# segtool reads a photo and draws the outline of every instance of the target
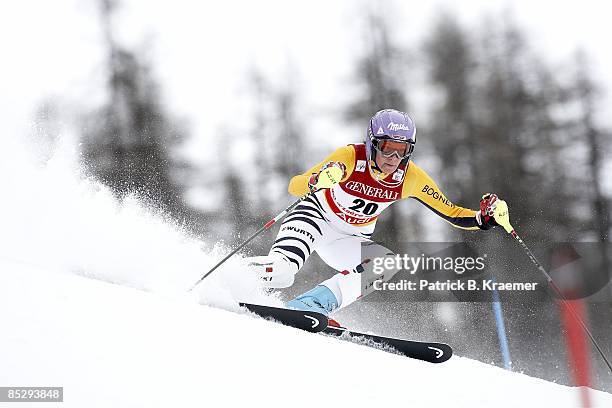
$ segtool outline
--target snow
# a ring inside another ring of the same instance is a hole
[[[4,197],[0,202],[0,386],[64,386],[64,407],[195,407],[248,405],[254,407],[370,406],[376,402],[386,406],[408,406],[501,407],[534,406],[578,407],[580,391],[457,356],[437,366],[319,335],[310,334],[238,313],[237,300],[278,305],[281,301],[258,290],[254,276],[244,273],[241,257],[235,256],[190,293],[186,290],[229,250],[222,245],[204,242],[187,234],[162,215],[133,197],[119,202],[107,189],[87,177],[78,164],[78,156],[66,132],[51,149],[8,137],[0,139],[0,150],[11,153],[0,160],[0,189]],[[593,390],[594,406],[612,406],[612,395]],[[27,403],[1,405],[27,407]]]
[[[74,273],[110,282],[171,296],[180,295],[230,250],[220,243],[207,243],[193,237],[174,223],[163,213],[146,205],[135,195],[120,201],[104,186],[89,177],[79,164],[79,156],[73,140],[65,134],[49,152],[43,149],[43,143],[25,143],[9,136],[0,140],[0,150],[12,153],[0,161],[0,191],[5,199],[0,200],[0,259],[20,262],[45,269]],[[255,277],[243,273],[242,259],[236,255],[200,286],[196,292],[199,301],[227,308],[232,308],[231,299],[238,298],[256,303],[277,301],[261,294],[256,289]]]
[[[365,406],[380,402],[386,406],[416,406],[501,407],[536,406],[577,407],[578,389],[555,384],[456,356],[442,365],[429,364],[319,335],[302,332],[249,316],[198,304],[188,297],[170,297],[78,276],[3,261],[0,265],[0,307],[4,329],[0,338],[0,383],[4,386],[64,386],[64,407],[152,407],[227,406],[306,407],[319,406],[323,400],[326,406]],[[594,406],[612,406],[612,395],[598,391],[592,391]]]

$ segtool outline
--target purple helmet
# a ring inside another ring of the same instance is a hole
[[[408,143],[405,154],[402,158],[402,164],[407,163],[414,149],[416,141],[416,128],[412,120],[406,113],[393,109],[386,109],[377,112],[370,120],[365,144],[369,160],[375,160],[377,150],[379,150],[380,143],[385,140],[389,140]]]

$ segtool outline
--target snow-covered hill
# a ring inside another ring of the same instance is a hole
[[[229,250],[216,242],[204,242],[191,236],[134,196],[118,201],[105,187],[87,177],[81,169],[74,142],[64,136],[53,149],[4,136],[0,140],[0,150],[10,152],[0,163],[0,274],[0,386],[63,386],[65,403],[44,406],[81,407],[201,407],[230,406],[303,407],[387,406],[520,407],[544,406],[579,407],[577,390],[501,369],[457,356],[442,365],[429,364],[317,335],[310,334],[221,309],[237,310],[236,299],[273,304],[279,300],[259,292],[253,275],[245,274],[239,257],[234,257],[187,296],[186,289]],[[596,406],[612,406],[612,395],[593,391]],[[9,404],[3,406],[27,407],[27,403]]]
[[[534,407],[538,406],[575,407],[579,405],[577,390],[459,357],[439,365],[429,364],[319,335],[306,333],[251,317],[197,304],[188,298],[167,297],[79,276],[38,269],[23,264],[0,261],[0,320],[3,326],[0,341],[0,386],[64,386],[64,407],[199,407],[232,406],[296,407],[397,406],[424,407]],[[593,390],[594,406],[612,406],[612,395]]]

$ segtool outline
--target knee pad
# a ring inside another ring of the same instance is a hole
[[[297,272],[297,268],[286,258],[280,254],[276,253],[271,253],[270,255],[253,257],[247,258],[247,266],[256,273],[263,286],[269,288],[284,288],[289,287],[294,283],[295,275]]]

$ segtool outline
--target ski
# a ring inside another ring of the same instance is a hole
[[[339,337],[351,342],[360,343],[372,347],[381,347],[384,351],[395,352],[410,358],[426,361],[432,363],[441,363],[447,361],[451,357],[453,352],[451,347],[444,343],[412,341],[368,334],[354,332],[344,328],[328,326],[321,333]]]
[[[381,349],[388,352],[399,354],[412,358],[434,363],[441,363],[446,361],[451,357],[453,352],[451,347],[444,343],[412,341],[356,332],[343,328],[328,326],[328,318],[321,313],[304,311],[245,303],[240,303],[240,306],[244,307],[251,312],[265,319],[276,321],[284,325],[314,333],[321,333],[337,337],[341,339]]]
[[[316,312],[310,312],[267,306],[244,303],[240,303],[240,306],[244,307],[251,312],[265,319],[277,321],[284,325],[315,333],[323,331],[328,326],[328,318],[324,314]]]

